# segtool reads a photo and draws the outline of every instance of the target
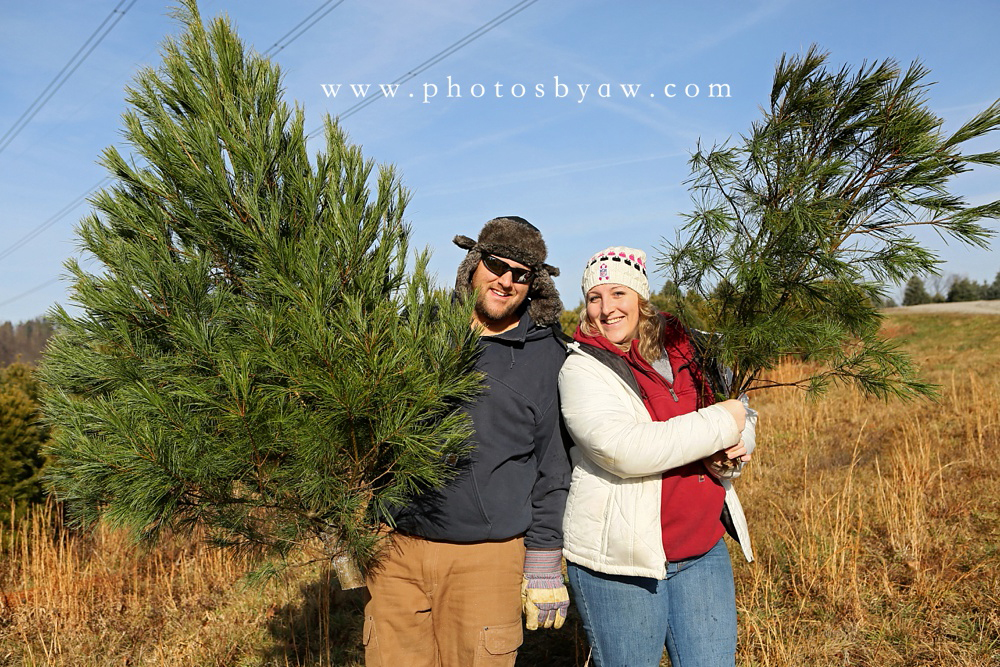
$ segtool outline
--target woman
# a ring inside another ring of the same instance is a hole
[[[736,641],[735,591],[729,555],[722,537],[727,524],[738,537],[748,561],[752,559],[745,519],[725,472],[748,458],[754,432],[744,404],[733,399],[716,403],[698,364],[689,335],[676,319],[651,309],[643,251],[615,246],[593,256],[586,266],[582,283],[586,306],[559,379],[562,415],[576,446],[571,450],[573,473],[564,520],[564,549],[570,582],[598,667],[657,667],[665,646],[675,667],[734,665]]]

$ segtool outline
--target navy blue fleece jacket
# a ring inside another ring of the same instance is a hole
[[[458,463],[460,474],[443,488],[422,494],[406,507],[394,511],[395,523],[400,530],[430,539],[465,543],[507,539],[524,533],[527,548],[549,549],[562,547],[562,518],[570,477],[570,466],[563,442],[557,388],[558,374],[567,353],[551,328],[537,327],[526,312],[515,328],[498,335],[481,337],[477,369],[485,374],[485,390],[466,409],[475,425],[470,458]]]

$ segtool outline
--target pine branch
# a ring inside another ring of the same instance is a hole
[[[881,317],[869,302],[884,292],[881,282],[936,270],[938,255],[902,232],[912,227],[928,227],[969,245],[985,247],[993,233],[979,221],[1000,218],[1000,200],[973,207],[947,190],[950,179],[975,165],[1000,165],[1000,150],[962,155],[963,142],[983,137],[1000,127],[1000,100],[947,138],[940,131],[943,121],[926,108],[927,69],[916,61],[904,72],[891,60],[828,72],[826,54],[813,47],[803,56],[782,56],[776,69],[768,108],[738,145],[718,147],[706,155],[699,146],[691,161],[695,207],[676,242],[666,244],[660,264],[673,270],[674,282],[705,299],[707,326],[723,335],[712,340],[708,353],[730,367],[735,376],[733,395],[747,389],[777,386],[761,381],[761,374],[788,354],[803,354],[831,365],[809,378],[810,391],[819,391],[831,382],[849,382],[866,393],[882,397],[926,395],[934,389],[916,379],[914,370],[898,352],[886,350],[876,336]],[[858,344],[861,350],[846,357],[844,351]]]

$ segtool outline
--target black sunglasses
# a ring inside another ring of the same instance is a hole
[[[530,283],[534,276],[534,272],[530,269],[513,267],[502,260],[492,255],[484,254],[482,257],[482,261],[486,268],[497,277],[501,277],[509,271],[513,282],[519,284],[526,284]]]

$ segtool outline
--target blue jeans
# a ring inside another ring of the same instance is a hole
[[[673,667],[731,667],[735,666],[736,632],[735,590],[731,564],[725,542],[721,539],[709,552],[699,557],[668,564],[666,578],[660,581],[652,578],[603,574],[569,562],[568,576],[590,645],[595,667],[658,667],[665,646]]]

